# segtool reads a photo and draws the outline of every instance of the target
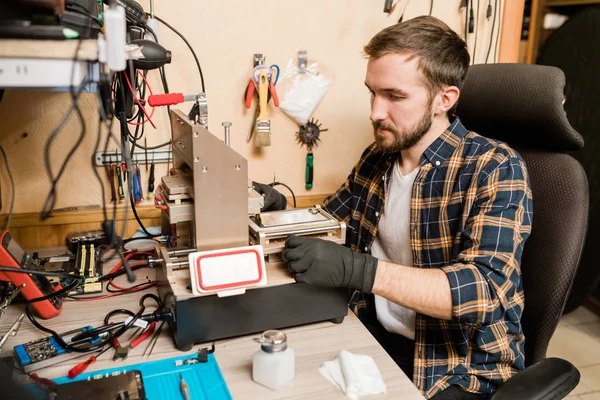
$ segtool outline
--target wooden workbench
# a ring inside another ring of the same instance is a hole
[[[252,340],[259,334],[223,340],[216,342],[215,356],[233,398],[238,399],[279,399],[286,398],[318,400],[325,399],[346,398],[340,390],[320,375],[317,368],[325,361],[335,359],[339,352],[344,349],[357,354],[367,354],[374,358],[387,387],[387,395],[370,396],[369,398],[424,399],[416,388],[353,314],[349,312],[343,323],[338,325],[327,322],[313,324],[282,330],[288,335],[288,345],[295,350],[295,378],[277,392],[255,383],[252,379],[252,355],[261,346]],[[88,325],[97,326],[102,325],[105,314],[114,309],[126,308],[135,312],[138,308],[138,299],[145,293],[156,293],[156,289],[152,288],[142,292],[95,301],[85,302],[67,300],[60,315],[52,320],[39,320],[43,325],[60,333]],[[186,354],[176,350],[166,323],[150,357],[142,357],[147,341],[130,351],[128,359],[122,361],[112,362],[113,351],[109,350],[99,358],[97,362],[89,367],[88,372],[117,366],[134,364],[145,361],[168,358]],[[49,336],[34,327],[25,316],[17,335],[9,338],[2,348],[0,356],[12,355],[14,345]],[[41,377],[54,378],[66,375],[69,369],[79,362],[85,360],[90,354],[84,354],[79,358],[36,371]],[[22,305],[11,305],[0,322],[0,334],[5,333],[23,310]],[[139,283],[148,278],[154,279],[154,271],[149,269],[136,270]],[[124,277],[120,277],[115,283],[128,286]],[[197,352],[198,348],[210,346],[205,344],[196,346],[189,354]],[[15,378],[27,379],[18,372],[14,373]],[[123,337],[126,343],[129,336],[127,332]],[[146,312],[152,312],[150,306]]]

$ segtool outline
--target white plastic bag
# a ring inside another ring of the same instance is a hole
[[[281,72],[282,76],[278,88],[283,89],[284,95],[279,107],[287,115],[293,120],[300,125],[306,124],[323,98],[329,87],[331,82],[331,78],[327,76],[323,66],[314,61],[308,63],[305,68],[298,67],[298,59],[290,59],[285,69]]]

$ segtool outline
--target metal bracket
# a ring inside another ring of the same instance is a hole
[[[254,67],[256,67],[259,65],[264,65],[265,63],[266,58],[260,53],[255,53],[253,58],[254,62]]]
[[[189,114],[188,113],[188,118],[196,124],[198,124],[206,128],[208,127],[208,104],[206,96],[204,92],[199,92],[196,97],[196,101]]]
[[[307,57],[307,51],[298,51],[298,68],[300,69],[301,73],[304,73],[306,71],[308,58]]]
[[[95,160],[96,166],[100,166],[112,164],[120,164],[122,161],[121,152],[97,152],[95,155]],[[158,149],[154,150],[147,150],[147,156],[148,163],[163,163],[172,162],[172,153],[171,149]],[[146,164],[146,152],[142,151],[140,152],[134,152],[132,159],[133,164]]]

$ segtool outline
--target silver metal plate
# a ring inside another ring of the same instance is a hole
[[[284,226],[299,224],[304,224],[316,222],[325,222],[330,220],[327,217],[313,208],[306,208],[308,209],[290,210],[283,212],[260,213],[260,219],[259,226],[266,228]]]
[[[178,173],[175,175],[165,176],[160,179],[165,190],[168,195],[182,195],[187,194],[190,198],[193,193],[193,177],[189,174]]]

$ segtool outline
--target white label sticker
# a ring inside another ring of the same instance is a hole
[[[200,260],[201,281],[203,287],[213,287],[228,284],[252,281],[257,281],[259,278],[259,266],[257,263],[257,257],[255,252],[246,252],[246,253],[204,258]]]
[[[139,327],[143,329],[144,329],[148,326],[148,322],[144,320],[140,319],[136,319],[134,323],[133,322],[133,326]],[[125,325],[127,324],[131,321],[133,317],[128,317],[125,321]]]
[[[53,257],[49,258],[49,262],[67,262],[71,259],[67,256],[62,256],[64,257]]]

